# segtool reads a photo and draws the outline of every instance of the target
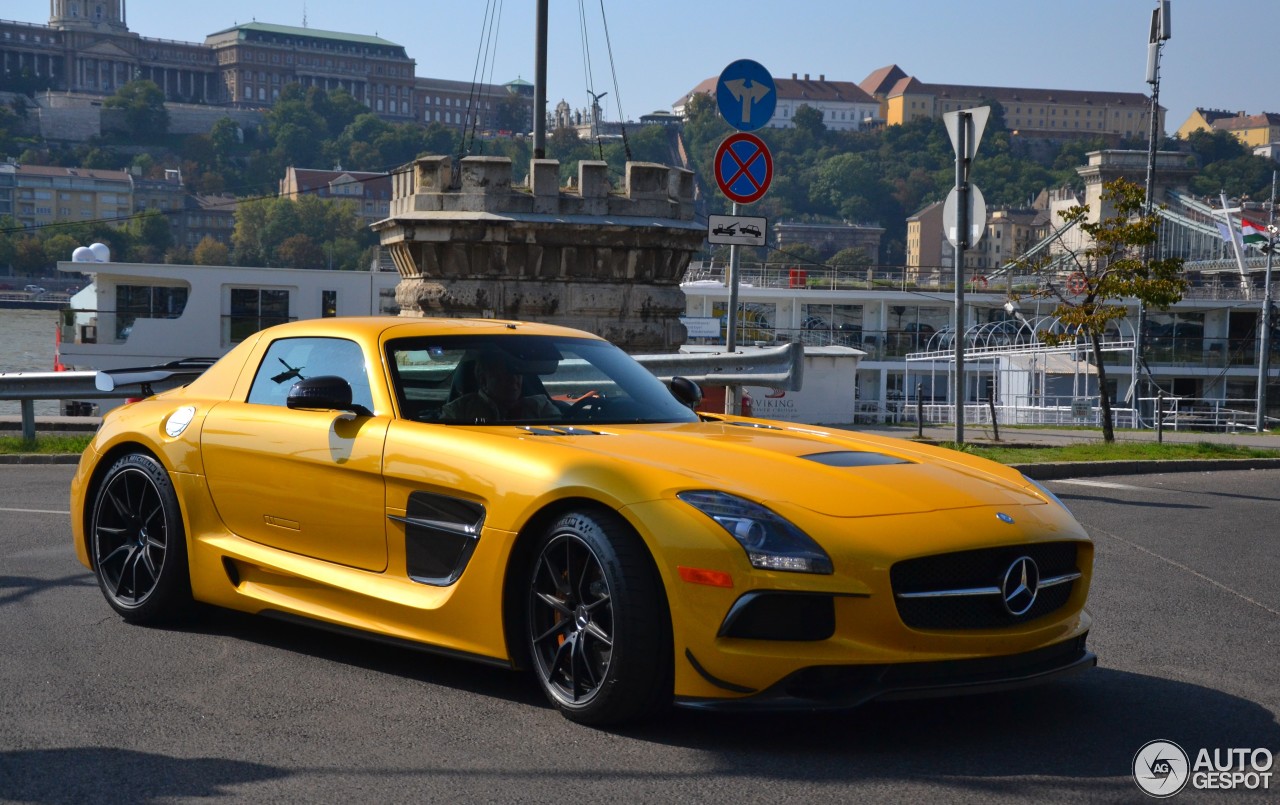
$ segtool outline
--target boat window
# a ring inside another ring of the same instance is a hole
[[[127,339],[136,320],[146,318],[175,319],[181,315],[188,301],[189,289],[185,287],[158,286],[116,285],[116,309],[115,338],[120,339]]]
[[[322,317],[337,317],[337,290],[322,290],[322,303],[321,305]]]
[[[290,321],[289,311],[290,305],[290,291],[281,289],[239,288],[232,287],[230,298],[230,314],[224,317],[225,328],[224,332],[230,344],[239,343],[249,336],[265,328]]]
[[[285,338],[277,340],[269,347],[257,372],[246,402],[284,407],[290,390],[299,380],[326,375],[343,377],[352,387],[352,402],[373,410],[367,367],[361,347],[351,340],[332,338]]]

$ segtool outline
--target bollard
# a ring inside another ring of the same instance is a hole
[[[916,391],[917,405],[917,418],[918,430],[917,437],[923,439],[923,428],[924,422],[923,411],[922,388],[922,383],[918,383]]]
[[[1157,443],[1163,443],[1163,401],[1164,397],[1162,389],[1157,395],[1156,418]]]

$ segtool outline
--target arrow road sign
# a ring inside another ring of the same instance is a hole
[[[723,70],[717,83],[717,104],[722,117],[731,125],[741,131],[753,131],[762,127],[773,117],[777,101],[777,94],[774,82],[768,70],[755,61],[744,59],[733,62]]]
[[[765,246],[766,217],[710,215],[708,221],[708,242],[714,245],[732,245]]]
[[[752,203],[763,196],[771,183],[773,170],[772,157],[765,143],[754,135],[744,132],[738,132],[727,137],[718,147],[714,161],[714,169],[717,183],[721,191],[729,200],[742,204]]]

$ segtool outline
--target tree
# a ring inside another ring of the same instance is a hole
[[[39,276],[50,262],[40,241],[33,237],[24,237],[15,244],[14,253],[11,259],[12,265],[16,273],[29,276]]]
[[[164,93],[154,82],[147,80],[134,80],[122,86],[102,103],[105,108],[115,108],[124,110],[126,123],[135,138],[145,140],[157,138],[168,132],[169,118],[164,105]]]
[[[137,262],[161,262],[165,253],[173,243],[170,223],[168,217],[155,210],[150,210],[138,217],[133,218],[126,228],[133,241],[129,250],[129,258]]]
[[[229,249],[226,245],[207,235],[197,244],[193,252],[193,262],[198,265],[215,265],[219,266],[228,265],[230,261]]]
[[[500,131],[515,133],[524,133],[530,129],[529,115],[524,102],[519,96],[510,95],[497,101],[495,105],[495,127]]]
[[[1127,307],[1112,301],[1135,298],[1152,307],[1162,310],[1180,300],[1188,284],[1181,274],[1182,258],[1143,259],[1157,240],[1159,221],[1155,211],[1145,215],[1145,192],[1141,186],[1122,178],[1104,184],[1101,199],[1104,207],[1112,209],[1112,215],[1091,223],[1089,205],[1076,205],[1060,213],[1065,223],[1075,223],[1088,237],[1089,245],[1079,251],[1067,252],[1078,279],[1083,282],[1083,294],[1071,299],[1056,280],[1048,280],[1036,294],[1056,300],[1057,305],[1052,313],[1065,327],[1065,332],[1043,334],[1042,339],[1051,346],[1083,338],[1089,343],[1097,371],[1104,440],[1109,443],[1115,440],[1110,397],[1101,348],[1101,339],[1109,323],[1127,317]]]
[[[805,133],[815,141],[821,140],[822,136],[826,134],[827,128],[824,121],[823,112],[807,105],[802,103],[795,111],[792,121],[797,131]]]
[[[309,236],[302,234],[295,234],[282,241],[275,251],[276,259],[279,264],[292,268],[309,269],[321,269],[325,267],[325,252]]]
[[[859,247],[848,247],[837,252],[827,261],[831,265],[840,268],[845,268],[870,265],[872,261],[863,248]]]

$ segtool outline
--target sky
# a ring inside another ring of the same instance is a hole
[[[601,100],[607,120],[630,119],[669,106],[702,80],[716,75],[732,61],[746,57],[762,63],[776,78],[803,73],[857,83],[879,68],[893,63],[925,83],[1150,93],[1145,78],[1149,22],[1154,0],[975,0],[738,0],[734,2],[655,0],[550,0],[548,99],[551,108],[563,97],[574,109],[589,106],[588,89],[609,93]],[[376,35],[406,47],[419,76],[470,81],[475,73],[488,8],[498,6],[495,56],[481,77],[500,84],[519,77],[534,80],[534,0],[283,0],[194,3],[165,0],[127,0],[128,28],[145,37],[201,42],[207,34],[250,21],[302,26],[331,31]],[[1280,41],[1280,4],[1273,0],[1172,0],[1172,37],[1162,50],[1160,98],[1171,134],[1199,107],[1249,112],[1280,112],[1280,84],[1274,81],[1274,54]],[[48,22],[49,0],[0,0],[0,18],[39,23]]]

